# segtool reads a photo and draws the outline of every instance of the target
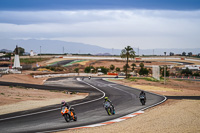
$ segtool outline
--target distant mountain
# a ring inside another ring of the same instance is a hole
[[[13,51],[12,50],[2,49],[0,51],[2,53],[12,53]]]
[[[64,53],[81,54],[88,54],[107,53],[118,54],[122,51],[117,49],[116,49],[112,51],[112,49],[109,49],[93,45],[85,44],[83,43],[69,42],[54,40],[37,40],[33,39],[27,40],[12,40],[6,39],[8,40],[0,40],[0,45],[2,48],[9,49],[15,49],[16,45],[18,45],[18,47],[21,47],[25,49],[25,52],[29,52],[32,50],[37,53],[40,53],[40,47],[41,49],[41,53],[50,53],[59,54],[63,54],[63,52],[64,50]]]
[[[112,54],[108,53],[99,53],[95,55],[99,56],[110,56]]]
[[[37,53],[39,54],[40,52],[40,47],[41,49],[41,53],[64,54],[63,53],[80,54],[84,54],[103,55],[118,55],[121,53],[121,49],[109,49],[93,45],[81,43],[73,42],[69,42],[54,40],[38,40],[34,39],[24,40],[17,40],[5,39],[1,39],[0,42],[0,48],[6,49],[10,49],[11,50],[7,50],[12,52],[16,47],[16,45],[25,49],[25,52],[29,52],[32,50]],[[175,54],[182,54],[182,52],[186,52],[187,55],[189,51],[190,52],[193,52],[191,53],[196,54],[200,53],[200,48],[193,49],[187,48],[189,49],[173,49],[175,48],[167,49],[139,49],[132,46],[137,56],[139,51],[139,55],[164,55],[164,51],[165,53],[166,51],[168,56],[170,52],[173,52]]]

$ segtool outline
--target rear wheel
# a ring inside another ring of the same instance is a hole
[[[74,115],[74,121],[77,121],[77,117],[78,116]]]

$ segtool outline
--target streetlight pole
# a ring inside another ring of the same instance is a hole
[[[164,66],[164,86],[166,83],[166,63]],[[165,56],[165,64],[166,62],[166,52],[164,52]]]

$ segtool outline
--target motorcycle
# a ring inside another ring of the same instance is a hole
[[[72,120],[77,121],[77,117],[75,113],[73,108],[70,107],[69,109],[66,107],[62,107],[61,112],[62,116],[65,118],[66,122],[70,122]]]
[[[111,102],[105,102],[104,105],[104,107],[108,115],[114,115],[115,114],[115,110],[114,106],[109,103]]]
[[[141,105],[145,105],[146,100],[144,96],[142,94],[140,97],[140,102],[143,104]]]

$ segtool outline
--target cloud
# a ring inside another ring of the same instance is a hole
[[[139,46],[142,48],[148,48],[185,47],[198,47],[200,40],[198,36],[200,33],[200,11],[180,11],[158,10],[78,10],[76,11],[38,11],[34,12],[30,11],[0,11],[0,34],[1,38],[30,38],[39,39],[43,38],[48,39],[55,39],[67,41],[80,42],[97,45],[109,48],[123,48],[127,45],[135,45],[135,47]]]

